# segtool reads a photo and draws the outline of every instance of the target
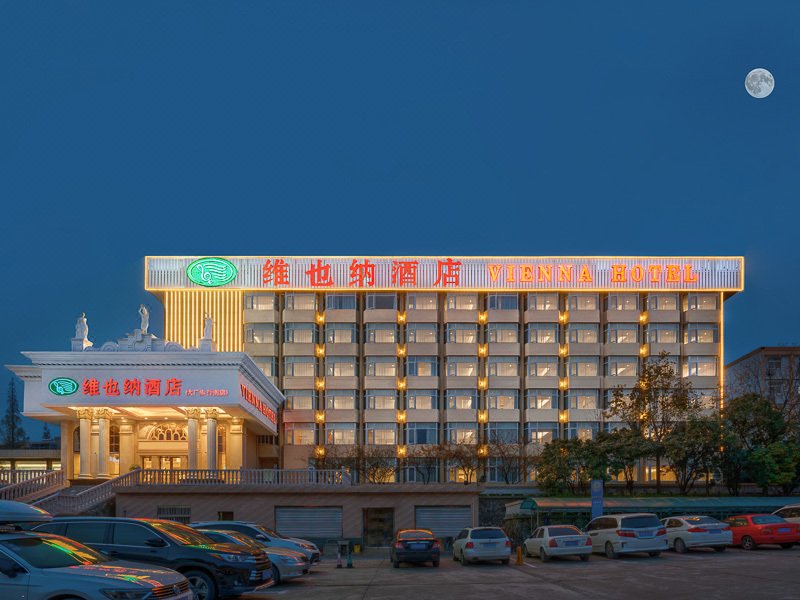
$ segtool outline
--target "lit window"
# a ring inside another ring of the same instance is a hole
[[[569,294],[567,300],[567,306],[569,311],[598,310],[598,294]]]
[[[558,295],[549,293],[530,293],[528,296],[528,310],[539,311],[558,310],[559,303],[558,302]]]
[[[355,437],[356,425],[353,423],[327,423],[325,427],[326,443],[332,445],[351,445],[355,444]]]
[[[284,376],[291,377],[314,377],[316,374],[316,359],[313,357],[284,357]]]
[[[365,443],[372,445],[392,445],[396,444],[396,425],[391,423],[367,423],[365,426]]]
[[[638,343],[638,325],[627,323],[613,323],[606,325],[606,332],[605,339],[607,344],[629,344]]]
[[[356,398],[356,394],[355,390],[327,390],[325,393],[325,401],[326,409],[339,410],[354,410],[356,405],[355,398]]]
[[[407,309],[418,310],[436,310],[438,303],[436,294],[428,293],[409,293],[406,297],[406,303]]]
[[[598,409],[598,390],[574,389],[570,389],[567,395],[567,401],[569,409],[589,410],[590,409]]]
[[[357,375],[357,359],[354,357],[328,357],[326,360],[326,376],[348,376],[352,377]]]
[[[489,343],[518,343],[519,339],[519,330],[518,325],[511,323],[490,323],[487,327],[487,335]]]
[[[389,293],[371,293],[366,295],[366,309],[389,310],[396,310],[397,306],[397,295]]]
[[[414,409],[427,410],[438,409],[438,390],[409,390],[407,393],[407,409]]]
[[[244,298],[244,305],[246,309],[257,310],[275,310],[275,298],[274,294],[246,294]]]
[[[317,339],[317,328],[315,324],[311,323],[288,323],[284,325],[284,342],[289,343],[316,343]]]
[[[477,376],[478,368],[478,362],[476,357],[451,357],[453,356],[447,358],[447,376],[453,376],[468,377]]]
[[[447,341],[450,343],[477,343],[477,338],[478,326],[475,324],[449,323],[451,324],[447,324]]]
[[[407,374],[409,376],[438,376],[438,362],[437,357],[431,356],[409,356],[406,362]]]
[[[285,395],[286,399],[285,406],[287,409],[300,410],[312,410],[315,408],[316,400],[316,393],[312,390],[286,390]]]
[[[487,310],[518,310],[519,306],[519,298],[517,294],[489,294],[487,298]]]
[[[558,377],[558,360],[554,357],[529,357],[527,365],[527,375],[533,377]]]
[[[687,308],[690,310],[716,310],[718,307],[718,298],[716,294],[689,294],[687,298]]]
[[[371,323],[366,325],[365,332],[365,343],[397,343],[397,324],[379,323]]]
[[[677,310],[678,304],[677,294],[649,294],[647,298],[647,308],[649,311],[668,310]]]
[[[599,423],[593,422],[569,422],[565,429],[567,439],[573,439],[590,440],[596,437],[599,427]]]
[[[571,356],[568,360],[568,375],[571,377],[584,377],[597,376],[599,362],[597,357]]]
[[[638,294],[609,294],[606,299],[606,310],[609,311],[632,310],[638,310],[639,306],[639,298]]]
[[[631,357],[607,357],[605,360],[605,374],[608,376],[615,376],[634,377],[638,375],[638,359]]]
[[[326,309],[331,310],[352,310],[356,309],[356,298],[355,294],[331,293],[325,295],[325,301]]]
[[[252,357],[252,360],[267,377],[272,377],[277,375],[276,370],[276,357]]]
[[[659,324],[650,324],[647,328],[647,339],[648,343],[678,343],[678,324]]]
[[[558,391],[551,389],[529,389],[527,392],[527,406],[529,409],[550,410],[558,408]]]
[[[554,323],[528,323],[526,330],[526,342],[535,344],[550,343],[558,343],[558,325]]]
[[[568,339],[570,344],[579,343],[598,343],[599,326],[597,324],[571,323],[568,326]]]
[[[357,343],[356,325],[351,323],[330,323],[325,325],[325,333],[326,343],[332,344],[345,343]]]
[[[686,325],[684,337],[684,343],[718,343],[719,339],[719,325],[711,323],[690,323]]]
[[[447,295],[447,308],[451,310],[476,310],[478,306],[478,298],[476,294],[458,294],[452,293]]]
[[[492,410],[511,410],[518,409],[518,390],[489,390],[487,396],[488,408]]]
[[[525,436],[526,442],[536,445],[544,445],[558,438],[558,424],[554,422],[528,422],[525,426]]]
[[[316,310],[317,304],[316,295],[307,293],[287,293],[285,296],[285,308],[291,310]]]
[[[409,323],[406,327],[406,341],[409,343],[438,343],[438,326],[434,323]]]
[[[315,441],[315,425],[312,423],[288,423],[284,424],[285,440],[286,445],[314,445]]]
[[[519,358],[515,356],[490,356],[488,359],[488,376],[510,376],[512,377],[519,376]]]
[[[269,323],[248,323],[244,325],[245,338],[245,342],[248,343],[260,344],[265,343],[274,343],[275,341],[276,325]]]
[[[366,376],[385,377],[397,377],[397,360],[395,357],[381,356],[370,356],[366,358]]]
[[[690,356],[685,360],[684,367],[684,376],[717,376],[717,356]]]
[[[477,408],[477,390],[465,389],[451,389],[446,391],[447,403],[447,407],[450,409],[471,409],[473,410]]]
[[[390,409],[396,409],[397,405],[397,392],[393,390],[367,390],[365,393],[365,409],[372,409],[385,410]]]
[[[475,444],[477,439],[477,425],[474,423],[452,422],[447,424],[447,439],[449,444]]]

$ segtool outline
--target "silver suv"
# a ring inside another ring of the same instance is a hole
[[[585,528],[585,532],[591,537],[594,553],[605,553],[608,558],[616,558],[622,554],[644,552],[653,557],[668,549],[668,539],[666,530],[655,514],[647,513],[634,513],[628,514],[607,515],[593,519]]]

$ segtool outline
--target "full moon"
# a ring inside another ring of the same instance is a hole
[[[753,97],[759,99],[765,98],[771,94],[774,88],[774,77],[769,71],[763,68],[756,68],[749,72],[745,80],[745,87],[748,93]]]

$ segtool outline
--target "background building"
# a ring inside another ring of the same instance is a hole
[[[797,410],[800,397],[800,347],[795,346],[783,347],[760,347],[726,365],[726,387],[728,396],[736,396],[749,393],[757,394],[772,401],[776,406],[788,414]]]

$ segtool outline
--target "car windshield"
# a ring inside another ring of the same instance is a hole
[[[156,529],[160,533],[168,537],[177,544],[187,546],[201,546],[215,543],[212,539],[196,530],[184,525],[178,523],[158,521],[149,521],[148,523]]]
[[[637,528],[662,527],[661,523],[655,515],[639,515],[641,516],[624,517],[621,521],[621,527],[626,528]]]
[[[398,540],[426,539],[431,539],[433,536],[432,532],[425,530],[411,530],[398,533]]]
[[[268,536],[268,537],[280,539],[289,539],[284,536],[273,530],[267,528],[260,525],[256,525],[255,528]]]
[[[58,537],[32,537],[7,540],[0,543],[6,548],[29,564],[36,568],[44,569],[70,567],[82,565],[94,565],[108,562],[110,559],[95,551],[76,542]]]
[[[470,535],[471,539],[486,539],[501,538],[505,538],[506,536],[503,530],[498,528],[490,528],[488,529],[477,529],[472,531]]]
[[[550,537],[565,536],[578,535],[582,533],[575,527],[564,526],[562,527],[549,527],[548,532]]]
[[[752,522],[759,525],[766,524],[770,524],[785,523],[786,521],[781,517],[774,515],[764,515],[762,516],[756,516],[752,517]]]
[[[684,519],[688,524],[693,525],[724,525],[717,520],[711,517],[703,516],[697,516],[695,517],[687,517]]]
[[[225,531],[224,535],[218,534],[216,535],[220,536],[219,542],[236,543],[247,547],[254,550],[262,550],[262,545],[253,539],[241,533],[229,531]]]

